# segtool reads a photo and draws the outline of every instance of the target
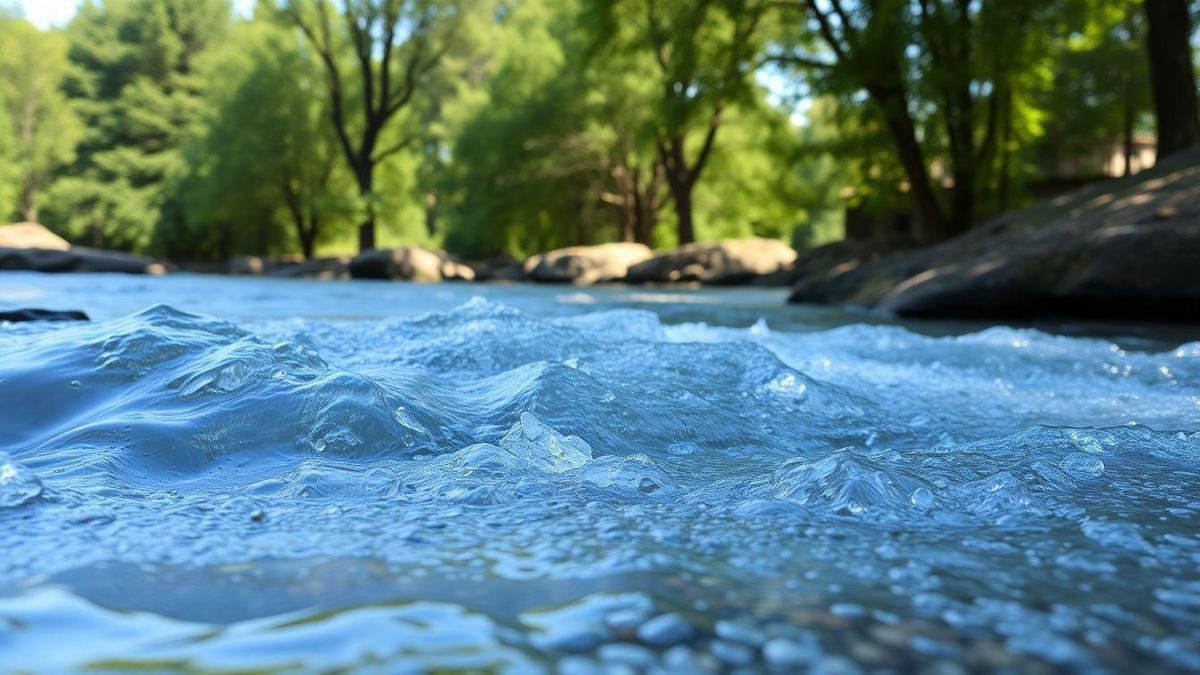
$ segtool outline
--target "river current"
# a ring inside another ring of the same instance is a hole
[[[742,672],[1200,671],[1200,343],[1185,331],[1113,326],[986,327],[964,324],[895,325],[863,313],[785,306],[782,292],[323,282],[179,276],[160,278],[0,274],[0,308],[31,306],[85,310],[93,322],[0,324],[0,672],[128,671],[307,672]]]

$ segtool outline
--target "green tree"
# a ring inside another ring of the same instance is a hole
[[[323,63],[330,107],[330,117],[345,159],[356,180],[365,214],[359,229],[359,250],[374,249],[376,241],[376,212],[375,177],[377,165],[412,144],[413,136],[405,134],[389,142],[385,134],[396,115],[413,103],[414,96],[453,44],[454,31],[461,13],[457,3],[444,0],[345,0],[340,7],[340,21],[335,22],[333,15],[339,11],[329,0],[286,0],[281,10],[302,32]]]
[[[184,152],[190,172],[182,187],[187,237],[169,229],[160,233],[164,250],[193,254],[201,252],[224,257],[236,253],[264,253],[298,249],[307,257],[313,256],[317,243],[329,239],[352,214],[348,180],[341,166],[340,150],[328,119],[321,66],[285,30],[265,21],[252,21],[237,27],[231,35],[230,47],[215,51],[201,69],[205,86],[204,109]]]
[[[181,212],[172,188],[186,172],[180,148],[182,137],[196,116],[200,94],[195,62],[226,33],[232,12],[227,0],[105,0],[99,4],[84,3],[67,29],[72,67],[63,87],[79,112],[87,130],[77,148],[77,160],[50,188],[54,198],[44,200],[54,223],[98,246],[138,249],[147,248],[160,219],[181,225]]]
[[[760,25],[771,3],[751,0],[593,0],[596,12],[595,31],[614,49],[640,51],[652,56],[657,69],[654,81],[657,86],[653,139],[671,196],[677,223],[677,237],[680,244],[695,241],[693,192],[702,175],[713,150],[726,109],[749,96],[753,85],[753,76],[762,47]]]
[[[976,221],[980,193],[992,190],[1001,173],[995,167],[1002,162],[1003,131],[1020,99],[1021,75],[1035,64],[1045,47],[1039,37],[1047,10],[1056,4],[1023,0],[916,0],[879,0],[872,2],[797,0],[789,3],[793,22],[807,29],[791,31],[790,48],[778,60],[796,65],[827,91],[847,96],[865,95],[888,131],[898,163],[903,169],[918,238],[935,242],[967,229]],[[930,169],[935,157],[950,185],[949,210],[944,209]]]
[[[72,107],[66,100],[60,88],[67,68],[66,39],[59,30],[43,32],[23,19],[0,17],[0,74],[0,96],[8,126],[4,133],[13,147],[9,148],[18,195],[17,211],[24,220],[36,223],[41,194],[57,171],[72,160],[81,129]],[[4,211],[12,203],[4,200]]]

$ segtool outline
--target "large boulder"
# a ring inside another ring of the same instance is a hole
[[[364,252],[349,261],[349,273],[353,278],[364,279],[382,279],[433,282],[448,280],[472,281],[475,277],[474,271],[468,266],[454,260],[443,252],[426,249],[416,246],[404,246],[390,249],[376,249]]]
[[[517,282],[529,279],[524,270],[523,263],[506,254],[472,265],[477,281]]]
[[[65,251],[71,247],[67,241],[40,224],[28,222],[7,225],[0,226],[0,248],[23,249],[37,249]]]
[[[901,316],[951,318],[1021,318],[1035,316],[1079,316],[1200,322],[1200,218],[1194,217],[1190,221],[1118,225],[1077,235],[1056,229],[1007,250],[997,250],[974,259],[935,265],[904,280],[877,303],[881,309]]]
[[[984,223],[960,237],[933,246],[902,251],[838,269],[802,276],[793,288],[791,301],[861,305],[878,308],[896,315],[925,318],[1022,319],[1054,317],[1200,322],[1200,179],[1200,150],[1171,157],[1153,170],[1131,177],[1102,182]]]
[[[651,258],[653,254],[649,247],[636,243],[608,243],[589,246],[576,246],[553,250],[530,258],[525,263],[523,269],[526,276],[533,281],[585,285],[623,279],[631,267]]]
[[[167,271],[164,265],[152,258],[119,252],[81,247],[72,247],[67,250],[59,250],[35,248],[0,248],[0,270],[23,270],[45,272],[114,272],[136,274],[163,274]]]
[[[659,255],[631,267],[626,277],[629,283],[648,283],[698,282],[708,284],[734,284],[750,282],[758,278],[779,273],[793,264],[797,256],[796,251],[780,240],[757,238],[723,240],[709,243],[693,243]]]
[[[307,261],[302,254],[290,254],[281,256],[271,257],[251,255],[234,257],[228,262],[227,272],[232,275],[239,276],[260,276],[266,274],[273,274],[287,268],[303,264]]]

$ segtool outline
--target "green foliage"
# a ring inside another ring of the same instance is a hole
[[[764,235],[806,246],[837,237],[846,207],[891,214],[913,209],[942,216],[945,231],[1014,206],[1065,170],[1093,174],[1120,144],[1152,127],[1141,0],[821,0],[258,0],[253,18],[235,19],[228,0],[88,0],[66,29],[39,31],[9,10],[0,15],[0,218],[36,216],[77,243],[154,252],[181,259],[216,259],[241,253],[348,252],[368,229],[377,245],[421,243],[475,259],[503,253],[519,256],[566,245],[624,240],[664,247],[688,240]],[[918,209],[914,197],[923,179],[929,199]]]
[[[46,220],[76,239],[106,246],[146,250],[162,220],[178,228],[182,223],[174,189],[187,170],[181,151],[182,137],[196,117],[201,104],[196,65],[203,53],[227,32],[231,12],[228,0],[105,0],[100,4],[84,3],[66,31],[70,40],[69,57],[74,67],[63,86],[80,113],[87,130],[77,148],[77,162],[51,187],[52,197],[46,200]]]
[[[60,86],[68,66],[66,57],[67,41],[60,31],[42,32],[21,18],[0,18],[0,81],[0,104],[3,108],[0,138],[9,159],[7,183],[15,194],[0,195],[0,217],[8,217],[10,211],[22,219],[37,220],[37,210],[43,191],[59,169],[72,160],[81,129],[73,108],[61,93]]]
[[[279,253],[298,250],[311,255],[316,244],[334,238],[352,218],[351,181],[341,163],[340,150],[329,122],[320,68],[289,31],[267,22],[250,22],[236,27],[226,48],[216,50],[199,65],[206,105],[184,146],[183,156],[189,172],[180,185],[185,227],[159,227],[156,248],[173,255],[221,258],[237,253]]]

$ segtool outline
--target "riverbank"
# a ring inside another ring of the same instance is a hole
[[[1069,317],[1189,323],[1200,323],[1200,150],[1179,155],[1144,173],[1092,185],[989,221],[959,237],[935,246],[884,253],[877,249],[830,248],[822,261],[820,250],[805,255],[811,267],[796,278],[790,302],[865,306],[902,317],[1025,320],[1047,317]]]
[[[614,243],[556,249],[523,260],[462,261],[442,251],[409,246],[369,251],[359,255],[316,258],[242,256],[225,263],[171,265],[139,256],[72,246],[41,226],[29,223],[0,227],[0,269],[54,272],[112,271],[159,274],[172,270],[250,276],[323,279],[373,279],[430,282],[521,282],[583,286],[610,283],[656,286],[690,285],[791,287],[791,303],[859,307],[897,317],[923,319],[963,319],[1017,323],[1045,319],[1124,320],[1200,324],[1200,151],[1181,155],[1136,176],[1096,184],[986,222],[958,238],[925,248],[898,241],[841,241],[798,253],[779,240],[747,238],[698,243],[658,252],[636,243]]]

